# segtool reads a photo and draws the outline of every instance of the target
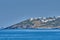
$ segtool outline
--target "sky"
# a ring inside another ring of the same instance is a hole
[[[26,19],[33,17],[43,17],[56,16],[60,16],[60,0],[0,0],[0,27],[7,27],[20,22]]]

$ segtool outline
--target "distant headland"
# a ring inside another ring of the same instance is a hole
[[[45,29],[45,28],[49,29],[54,28],[58,29],[56,28],[60,28],[60,16],[56,17],[55,16],[53,17],[44,17],[32,18],[27,19],[21,22],[8,27],[4,28],[5,29],[30,29],[34,28],[32,29],[37,28],[37,29],[41,28]]]

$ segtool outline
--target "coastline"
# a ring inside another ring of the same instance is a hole
[[[8,29],[4,30],[0,30],[1,33],[1,31],[6,32],[10,32],[14,31],[15,33],[15,31],[22,32],[51,32],[49,31],[54,32],[60,32],[60,29],[37,29],[39,30],[33,29]]]

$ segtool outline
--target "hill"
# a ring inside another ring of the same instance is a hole
[[[26,29],[37,28],[37,29],[42,28],[49,28],[47,29],[54,28],[60,28],[60,17],[59,16],[57,17],[53,16],[55,17],[42,17],[34,18],[30,18],[21,22],[8,27],[4,28],[5,29]]]

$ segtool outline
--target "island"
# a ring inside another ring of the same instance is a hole
[[[3,29],[56,29],[60,28],[60,16],[56,17],[55,16],[53,17],[42,17],[30,18],[18,23],[5,28]]]

